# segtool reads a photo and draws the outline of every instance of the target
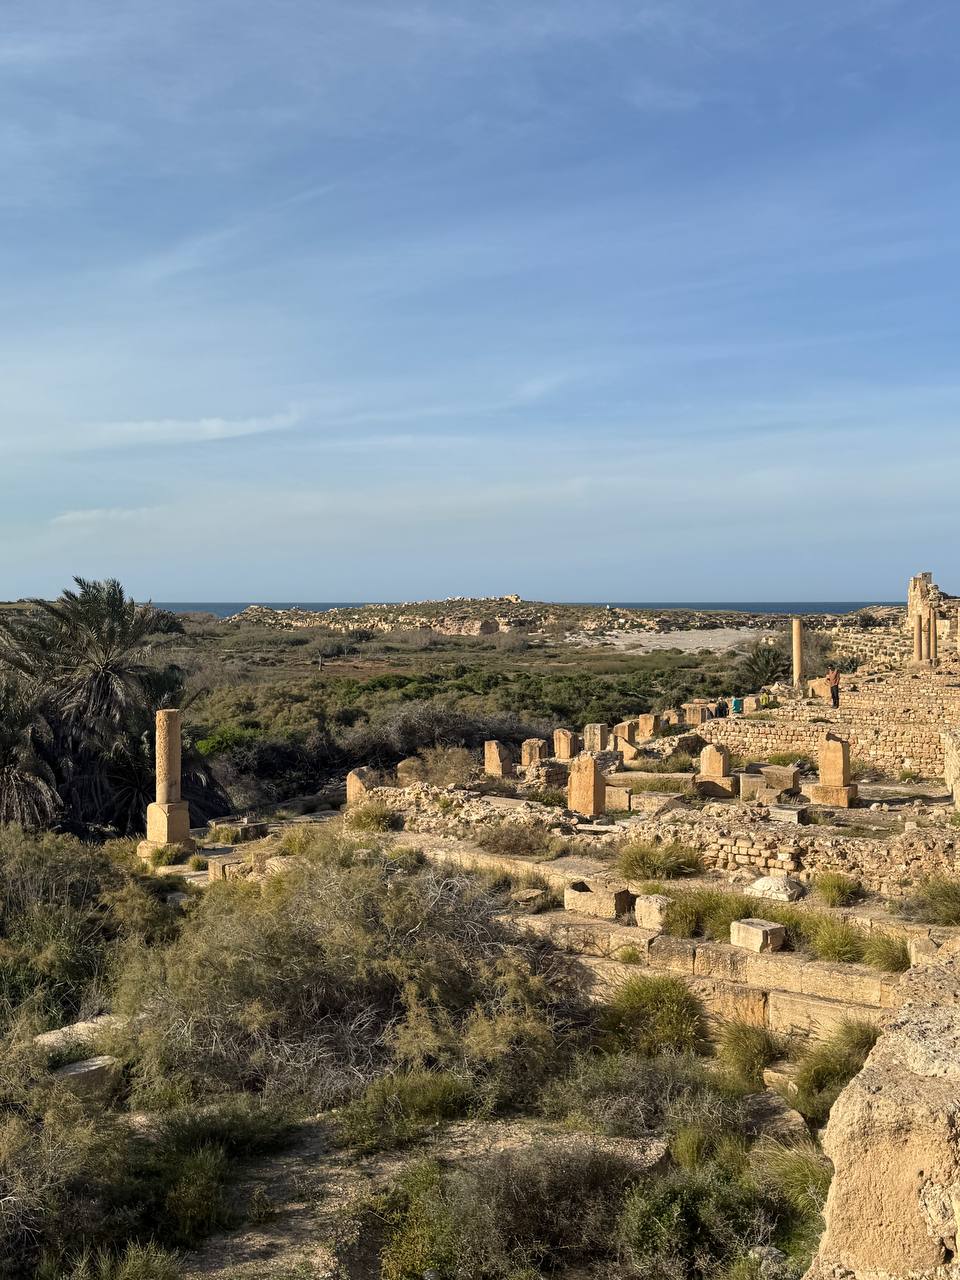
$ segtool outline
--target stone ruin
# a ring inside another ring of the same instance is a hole
[[[195,843],[190,834],[189,806],[181,797],[181,719],[179,709],[161,709],[155,715],[155,750],[156,798],[146,809],[146,838],[138,846],[138,855],[148,858],[160,848],[175,847],[185,855],[194,851]]]

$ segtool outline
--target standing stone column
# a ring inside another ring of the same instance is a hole
[[[913,622],[914,626],[913,649],[913,660],[916,664],[923,660],[923,641],[924,627],[922,615],[918,612],[914,617]]]
[[[147,807],[146,822],[147,828],[146,839],[139,844],[138,853],[147,858],[156,849],[168,846],[176,846],[186,853],[194,850],[195,844],[190,835],[189,805],[181,799],[181,727],[180,712],[175,709],[163,709],[156,713],[156,747],[155,751],[156,801]]]
[[[792,620],[792,669],[793,685],[798,688],[802,687],[803,679],[803,628],[802,619],[795,616]]]
[[[930,612],[930,656],[932,664],[938,662],[938,616],[935,608],[931,607]]]
[[[920,615],[923,620],[923,634],[922,657],[922,661],[929,661],[931,654],[931,638],[930,615],[928,610],[925,614]]]
[[[958,608],[957,613],[957,643],[958,653],[960,653],[960,608]]]

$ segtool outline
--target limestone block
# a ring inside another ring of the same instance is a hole
[[[621,738],[629,744],[633,745],[636,740],[636,720],[628,720],[617,723],[613,726],[612,733],[615,738]]]
[[[662,933],[651,941],[649,949],[649,959],[650,967],[661,970],[693,974],[697,947],[693,942]]]
[[[568,885],[564,892],[564,909],[570,911],[603,919],[614,920],[626,915],[633,907],[634,895],[623,885],[610,884],[597,880],[577,880]]]
[[[640,757],[641,753],[637,747],[629,741],[616,735],[613,740],[614,749],[619,751],[624,761],[632,761],[636,760]]]
[[[377,785],[379,780],[376,771],[368,767],[362,767],[349,772],[346,779],[346,802],[348,807],[363,803],[366,799],[369,791]]]
[[[683,718],[683,723],[688,726],[696,726],[705,722],[709,719],[709,715],[706,705],[701,702],[692,702],[682,704]]]
[[[801,990],[803,994],[841,1000],[848,1000],[871,1006],[882,1007],[882,975],[875,970],[870,970],[862,966],[810,960],[803,967]]]
[[[807,822],[809,814],[805,806],[773,804],[769,806],[769,816],[771,821],[783,824],[794,825],[801,825]]]
[[[540,763],[548,757],[548,745],[544,739],[532,738],[523,741],[521,745],[521,766],[526,768]]]
[[[746,982],[745,956],[741,950],[724,943],[710,942],[701,942],[697,944],[694,962],[694,972],[696,976],[720,979],[726,982],[741,983]]]
[[[579,743],[578,735],[569,730],[563,729],[556,729],[553,735],[554,755],[557,760],[564,761],[572,760],[577,755]]]
[[[110,1096],[119,1085],[121,1074],[121,1065],[118,1059],[110,1055],[99,1055],[92,1058],[68,1064],[55,1070],[52,1075],[57,1082],[81,1100],[101,1100]]]
[[[644,894],[637,897],[634,907],[634,912],[637,925],[643,928],[662,930],[671,899],[665,895],[657,894]]]
[[[238,877],[238,868],[249,866],[244,856],[236,853],[230,853],[221,855],[207,854],[207,878],[209,883]]]
[[[803,884],[787,876],[773,875],[760,877],[744,889],[744,893],[748,896],[775,901],[788,902],[793,902],[804,896],[805,888]]]
[[[767,993],[756,988],[720,979],[694,977],[687,979],[691,991],[698,997],[710,1017],[724,1024],[732,1021],[757,1026],[765,1026],[767,1018]]]
[[[940,949],[934,941],[928,937],[909,938],[908,949],[911,966],[917,966],[936,963]]]
[[[700,775],[705,778],[726,778],[730,776],[730,753],[728,748],[722,745],[708,744],[702,750],[700,756]]]
[[[757,952],[779,951],[786,941],[786,932],[783,926],[776,923],[755,918],[750,918],[732,922],[730,928],[730,940],[732,945]]]
[[[807,686],[808,696],[818,698],[825,701],[830,701],[831,697],[829,680],[825,677],[810,680]]]
[[[647,740],[655,736],[660,732],[661,724],[661,717],[656,714],[648,714],[637,717],[636,724],[636,741],[642,741]]]
[[[606,724],[594,723],[584,726],[583,737],[584,751],[596,753],[607,751],[609,739],[609,728]]]
[[[858,790],[856,783],[845,786],[836,786],[820,784],[810,786],[810,799],[815,804],[836,808],[849,808],[857,798]]]
[[[484,772],[487,777],[514,777],[514,768],[512,756],[508,747],[496,740],[489,740],[484,743]]]
[[[883,1012],[875,1008],[795,993],[777,989],[769,991],[768,1002],[768,1025],[771,1031],[791,1035],[811,1036],[818,1040],[826,1039],[844,1023],[851,1019],[879,1023]]]
[[[588,817],[595,817],[605,813],[605,797],[606,785],[601,771],[596,760],[590,755],[584,754],[579,756],[571,763],[568,787],[568,809]]]
[[[628,788],[606,785],[604,799],[604,812],[612,813],[629,811],[631,806],[631,792]]]
[[[150,803],[147,808],[147,826],[146,837],[149,844],[156,846],[176,845],[186,848],[193,848],[195,844],[190,835],[189,805],[183,801],[169,803]]]
[[[819,761],[819,783],[825,787],[845,788],[850,785],[850,742],[832,733],[827,733],[821,742],[818,755]]]
[[[748,950],[741,950],[743,980],[749,984],[771,990],[800,994],[802,990],[804,969],[807,961],[795,953],[783,950],[759,952]]]
[[[733,798],[739,794],[740,776],[734,775],[723,777],[719,777],[697,774],[694,780],[696,790],[699,795],[720,798]]]
[[[759,711],[761,707],[760,695],[748,695],[743,698],[743,710],[745,714]]]
[[[34,1044],[51,1055],[60,1054],[91,1045],[101,1036],[108,1032],[122,1028],[128,1020],[118,1015],[105,1014],[34,1035]]]
[[[682,722],[683,718],[682,714],[678,709],[672,708],[666,710],[661,713],[661,724],[667,726],[677,726]]]
[[[799,768],[792,766],[764,765],[759,772],[766,786],[777,792],[795,792],[799,790],[800,782]]]
[[[737,775],[739,779],[739,798],[746,803],[758,801],[760,789],[765,789],[764,778],[758,773],[741,772]]]

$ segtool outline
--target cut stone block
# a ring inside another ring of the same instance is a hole
[[[601,881],[589,880],[577,880],[568,885],[564,892],[564,909],[569,911],[602,919],[613,920],[626,915],[633,906],[634,896],[624,885],[608,884]]]
[[[118,1015],[106,1014],[71,1024],[34,1036],[34,1043],[41,1049],[52,1055],[64,1053],[93,1044],[97,1038],[107,1032],[121,1028],[126,1024],[126,1019]]]
[[[618,736],[615,736],[613,742],[614,749],[621,753],[623,761],[635,761],[640,757],[641,753],[637,747],[631,742]]]
[[[857,785],[837,786],[821,784],[810,786],[810,799],[815,804],[836,808],[850,808],[857,798],[858,790]]]
[[[634,744],[636,739],[636,720],[628,720],[614,724],[612,732],[615,738],[620,738],[629,744]]]
[[[584,751],[588,753],[599,753],[607,750],[609,739],[609,727],[605,724],[593,723],[585,726],[583,732]]]
[[[833,733],[827,733],[821,743],[819,749],[819,782],[823,787],[846,788],[851,783],[850,770],[850,743]]]
[[[664,927],[667,911],[672,900],[665,895],[657,894],[645,894],[637,897],[634,907],[634,911],[636,922],[639,927],[660,930]]]
[[[147,842],[158,847],[169,845],[177,845],[191,848],[195,846],[190,834],[189,805],[183,801],[167,803],[150,803],[147,808]]]
[[[787,876],[762,876],[744,889],[744,893],[748,896],[775,901],[792,902],[804,896],[805,888],[801,883]]]
[[[564,761],[572,760],[576,756],[579,744],[578,735],[567,729],[556,729],[553,735],[554,755],[557,760]]]
[[[487,777],[511,777],[515,774],[512,756],[508,747],[496,740],[489,740],[484,743],[484,772]]]
[[[423,775],[423,763],[418,756],[412,756],[400,761],[395,769],[398,787],[406,787],[421,780]]]
[[[799,769],[794,766],[764,765],[759,772],[767,787],[777,792],[794,792],[799,790]]]
[[[521,745],[521,767],[530,767],[540,763],[547,758],[548,750],[547,742],[543,739],[537,738],[532,738],[523,741]]]
[[[748,918],[732,922],[730,928],[730,941],[732,945],[756,952],[768,952],[781,950],[787,938],[785,928],[780,924],[755,918]]]
[[[722,745],[708,744],[702,750],[700,756],[700,774],[705,778],[711,778],[724,779],[730,776],[730,753],[728,748]]]
[[[77,1097],[86,1100],[95,1100],[107,1098],[115,1091],[120,1081],[121,1073],[121,1065],[118,1059],[110,1055],[100,1055],[89,1059],[68,1064],[55,1070],[52,1074],[55,1079]]]
[[[746,803],[756,802],[759,798],[758,793],[766,786],[760,773],[742,772],[737,775],[739,779],[739,798]]]
[[[661,717],[656,714],[648,714],[637,717],[636,724],[636,741],[643,741],[653,737],[659,733],[661,725]]]
[[[604,799],[605,807],[605,812],[626,812],[630,810],[632,794],[628,788],[606,785]]]
[[[770,820],[781,824],[798,825],[805,824],[809,817],[808,808],[801,806],[772,804],[769,808],[769,814]]]
[[[736,797],[739,793],[740,779],[739,775],[733,775],[726,777],[718,777],[699,774],[695,777],[695,787],[698,794],[702,796],[710,796],[720,798],[729,798]]]
[[[912,967],[937,963],[939,949],[936,943],[928,937],[909,938],[908,948],[910,963]]]
[[[600,768],[594,757],[584,754],[579,756],[571,763],[568,787],[568,808],[572,811],[588,817],[595,817],[605,813],[606,785]]]

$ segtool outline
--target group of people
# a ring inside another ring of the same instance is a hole
[[[839,707],[840,692],[840,673],[836,666],[831,666],[828,671],[826,677],[830,693],[832,706],[835,708]],[[726,718],[730,713],[730,705],[722,695],[716,702],[712,718]],[[732,698],[734,714],[742,713],[742,698]],[[771,699],[769,693],[763,692],[760,696],[760,704],[762,708],[770,705]]]

